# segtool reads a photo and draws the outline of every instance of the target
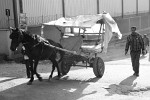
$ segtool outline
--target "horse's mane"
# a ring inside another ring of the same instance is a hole
[[[22,31],[21,29],[23,36],[24,34],[25,40],[29,41],[27,40],[31,41],[40,42],[47,42],[48,43],[47,39],[44,38],[39,35],[35,34],[32,34],[28,31],[23,31],[25,30]]]
[[[22,30],[20,30],[23,35],[25,39],[30,40],[36,40],[37,36],[36,34],[32,34],[28,31]]]

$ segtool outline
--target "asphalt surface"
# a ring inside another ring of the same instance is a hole
[[[93,72],[93,68],[81,68],[79,67],[71,68],[71,70],[67,75],[63,76],[60,80],[56,80],[55,77],[50,81],[48,81],[49,74],[49,70],[41,72],[41,76],[44,78],[43,82],[39,82],[36,78],[32,85],[26,85],[29,79],[28,80],[25,76],[21,76],[21,74],[25,74],[24,67],[19,67],[24,65],[16,64],[0,64],[1,68],[0,81],[0,100],[150,100],[150,78],[149,80],[150,72],[150,66],[149,68],[150,62],[147,60],[149,59],[149,55],[147,54],[144,58],[142,55],[140,62],[140,76],[138,77],[132,76],[133,72],[129,55],[128,55],[124,58],[119,60],[115,59],[112,61],[105,62],[105,72],[103,77],[101,78],[96,78]],[[39,67],[45,67],[49,65],[47,64],[43,65],[39,64]],[[54,76],[58,75],[55,71]],[[9,72],[8,69],[12,69]],[[17,73],[13,73],[11,72],[16,72]],[[15,76],[20,76],[21,77],[17,77]],[[7,68],[7,70],[4,69]]]

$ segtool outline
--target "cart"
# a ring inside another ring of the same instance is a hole
[[[50,25],[54,26],[60,31],[61,35],[59,41],[63,47],[63,49],[59,48],[55,48],[57,49],[65,51],[65,54],[62,61],[59,64],[59,68],[62,75],[66,75],[69,71],[72,66],[90,67],[93,68],[93,71],[96,77],[101,78],[103,75],[105,70],[105,66],[104,62],[100,56],[100,53],[106,53],[107,51],[108,44],[112,36],[115,35],[119,37],[117,38],[121,39],[122,36],[120,32],[116,22],[114,20],[110,15],[111,14],[107,13],[103,12],[105,13],[94,15],[82,15],[75,17],[69,18],[65,18],[63,17],[58,19],[58,20],[47,22],[49,23],[43,23],[42,28],[42,36],[44,33],[43,29],[45,25]],[[97,32],[87,32],[87,30],[91,29],[94,25]]]

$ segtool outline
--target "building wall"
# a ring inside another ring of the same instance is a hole
[[[54,15],[59,14],[57,15],[62,15],[62,4],[61,0],[22,0],[23,4],[23,12],[28,14],[26,15],[32,17],[33,17],[45,15]]]
[[[66,17],[70,17],[74,16],[83,15],[96,14],[97,12],[97,0],[65,0],[65,13]]]
[[[8,30],[0,30],[0,54],[5,54],[9,56],[11,56],[10,45],[11,40],[9,39],[10,31]]]
[[[126,15],[132,14],[136,14],[136,12],[138,9],[138,13],[144,12],[145,13],[149,12],[149,0],[68,0],[64,0],[65,9],[65,13],[66,17],[70,17],[79,15],[88,14],[97,14],[97,12],[101,13],[103,11],[109,12],[113,17],[120,16],[122,15],[122,1],[123,1],[123,14]],[[62,4],[62,0],[22,0],[23,6],[23,12],[27,14],[28,20],[28,25],[38,25],[44,22],[45,22],[57,19],[63,16]],[[0,29],[4,29],[9,27],[7,15],[6,17],[5,13],[5,9],[10,9],[11,14],[10,19],[10,26],[14,27],[14,23],[13,4],[13,0],[0,0],[0,16]],[[19,16],[19,0],[15,0],[17,1],[17,6],[18,10],[17,13]],[[99,1],[99,9],[97,9],[97,1]],[[137,8],[137,4],[136,1],[138,1],[138,8]]]
[[[26,13],[26,14],[28,18],[28,25],[35,25],[40,24],[44,22],[46,22],[50,20],[54,20],[59,18],[62,17],[62,4],[61,0],[22,0],[23,4],[23,12]]]
[[[5,9],[10,9],[10,18],[9,16],[10,22],[9,20],[10,26],[12,26],[13,28],[14,24],[14,19],[13,8],[13,4],[12,0],[0,0],[0,28],[3,29],[7,29],[9,26],[8,22],[8,18],[5,13]]]
[[[100,13],[103,11],[109,12],[111,16],[115,17],[116,16],[121,16],[122,8],[122,0],[99,0],[99,9]]]
[[[144,13],[142,12],[148,12],[149,10],[149,3],[150,1],[148,0],[138,0],[138,5],[139,9],[138,7],[139,14],[140,12]]]
[[[108,12],[110,13],[112,17],[122,16],[122,14],[124,15],[137,14],[137,9],[138,11],[138,13],[145,13],[149,12],[149,0],[65,0],[64,1],[64,12],[66,17],[71,17],[80,15],[97,14],[97,12],[101,13],[104,11]],[[47,21],[55,20],[63,16],[63,5],[62,1],[64,0],[28,0],[22,0],[23,2],[23,12],[27,14],[28,20],[28,25],[35,25],[40,24],[44,22],[49,22]],[[96,5],[99,5],[99,9],[98,10],[98,6]],[[99,4],[97,4],[98,3],[99,1]],[[138,3],[136,2],[138,1]]]
[[[127,15],[132,14],[136,14],[136,0],[123,0],[124,6],[123,10],[124,8],[124,14]]]

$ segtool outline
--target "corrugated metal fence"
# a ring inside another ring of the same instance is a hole
[[[103,11],[109,12],[113,17],[120,16],[124,17],[122,16],[130,14],[146,13],[149,12],[150,7],[149,9],[150,1],[148,0],[22,0],[22,3],[23,13],[26,13],[28,22],[27,21],[28,25],[38,25],[44,22],[46,22],[57,19],[63,16],[67,17],[71,17],[79,15],[95,14],[100,13]],[[14,0],[0,0],[0,15],[1,13],[0,20],[0,28],[7,28],[8,26],[8,20],[5,14],[5,9],[10,9],[11,11],[10,22],[11,26],[12,26],[14,22],[13,13],[13,6],[12,1]],[[19,11],[18,14],[19,16]],[[18,1],[20,0],[16,0]]]
[[[24,13],[27,13],[28,20],[28,24],[31,25],[39,24],[45,22],[57,19],[63,16],[64,15],[62,14],[65,13],[65,17],[70,17],[80,15],[95,14],[100,13],[103,11],[109,12],[113,17],[126,15],[131,14],[136,14],[138,9],[138,13],[149,12],[149,0],[27,0],[23,0],[23,7]],[[64,6],[64,12],[63,11],[63,6]],[[63,4],[63,2],[61,1],[64,1],[64,5]]]
[[[26,13],[28,20],[28,24],[30,25],[34,25],[49,21],[50,20],[54,20],[58,18],[62,17],[62,4],[61,0],[23,0],[23,12]]]

